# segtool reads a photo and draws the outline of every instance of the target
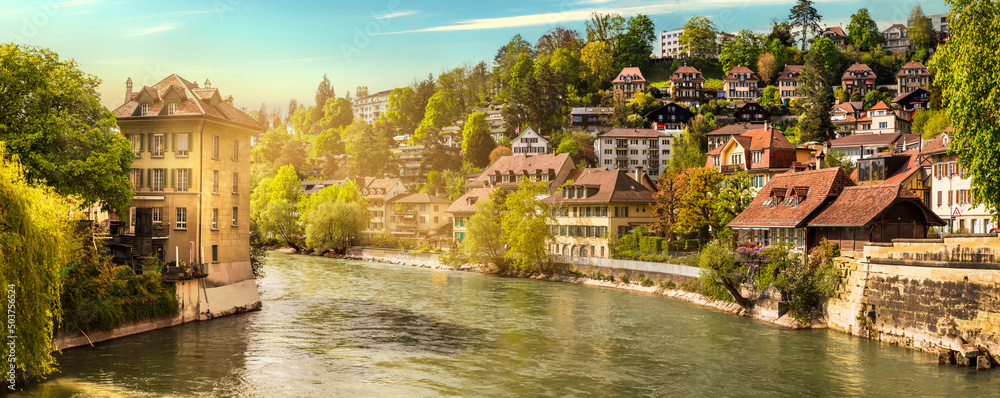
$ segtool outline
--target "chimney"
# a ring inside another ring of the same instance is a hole
[[[637,166],[635,170],[634,179],[638,182],[642,183],[642,178],[643,170],[642,166]]]
[[[132,99],[132,95],[133,83],[130,77],[129,77],[126,82],[126,92],[125,101],[123,102],[127,102]]]
[[[202,88],[209,89],[211,88],[211,83],[209,79],[206,79],[204,83],[204,87]]]

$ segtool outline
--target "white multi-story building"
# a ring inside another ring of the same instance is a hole
[[[352,101],[352,111],[355,119],[361,119],[367,123],[373,123],[382,114],[387,110],[389,102],[389,97],[392,91],[391,89],[373,94],[357,98]]]
[[[660,51],[659,58],[676,58],[681,56],[683,50],[679,43],[680,35],[684,32],[683,28],[666,31],[662,31],[660,35]]]
[[[551,145],[548,140],[543,137],[530,128],[526,128],[525,131],[515,138],[511,143],[511,149],[514,155],[531,156],[541,154],[547,154],[552,152]]]
[[[957,153],[948,154],[948,148],[951,137],[947,132],[941,134],[923,148],[920,155],[928,159],[930,165],[924,167],[930,177],[930,200],[927,204],[932,211],[948,223],[943,232],[987,233],[994,226],[991,215],[984,206],[971,194],[971,178],[966,175],[964,167],[959,161]]]
[[[679,136],[679,131],[659,131],[652,129],[614,129],[598,136],[595,141],[595,151],[598,157],[598,166],[614,170],[623,170],[632,173],[638,169],[646,173],[651,179],[656,180],[662,176],[670,158],[673,139]]]

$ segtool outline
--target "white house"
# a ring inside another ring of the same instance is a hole
[[[530,156],[540,154],[548,154],[552,152],[551,144],[543,137],[530,128],[526,128],[521,134],[511,141],[511,149],[514,155]]]

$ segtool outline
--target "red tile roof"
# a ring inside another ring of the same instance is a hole
[[[908,29],[906,25],[900,24],[897,23],[892,25],[884,30],[883,33],[887,32],[892,29],[895,28],[900,30],[901,31],[907,31]]]
[[[671,76],[670,81],[687,81],[702,82],[706,80],[697,69],[689,66],[685,65],[677,69]],[[688,74],[695,77],[686,78],[682,77],[683,74]]]
[[[802,71],[804,65],[785,65],[783,70],[778,76],[777,80],[780,81],[797,80],[798,76]]]
[[[938,154],[947,152],[949,145],[945,143],[945,138],[950,139],[950,136],[948,134],[948,129],[946,131],[940,134],[924,146],[924,147],[921,151],[922,155]]]
[[[707,132],[707,136],[729,136],[738,135],[750,130],[752,126],[749,124],[731,124],[724,126],[720,127],[708,133]]]
[[[840,167],[798,172],[788,172],[776,175],[761,189],[749,206],[728,224],[732,227],[778,227],[793,228],[802,227],[819,208],[826,203],[829,198],[836,197],[846,187],[856,185]],[[780,203],[764,203],[775,200],[771,197],[775,189],[792,189],[799,191],[801,187],[808,191],[803,200],[795,205]]]
[[[872,134],[850,135],[829,141],[829,146],[833,148],[857,146],[862,145],[892,145],[898,143],[920,141],[920,135],[914,134],[904,134],[899,132],[887,134]]]
[[[891,109],[885,102],[880,100],[876,105],[869,109],[870,110],[887,110]]]
[[[870,67],[865,64],[855,63],[846,70],[842,76],[842,80],[845,79],[853,79],[857,78],[874,79],[877,77],[876,76]],[[851,72],[867,72],[867,75],[858,77],[852,76]]]
[[[263,131],[267,129],[250,116],[235,108],[227,102],[222,100],[217,89],[213,88],[200,88],[194,83],[187,81],[174,73],[154,85],[141,88],[135,95],[113,111],[118,120],[145,117],[202,116],[239,124],[252,130]],[[167,107],[163,101],[169,98],[167,93],[176,93],[180,100],[176,112],[172,115],[167,115],[164,111]],[[140,100],[151,105],[148,115],[142,117],[138,111],[140,107]]]
[[[874,181],[859,182],[859,185],[869,185],[885,183],[905,183],[911,177],[917,173],[922,169],[921,164],[921,150],[914,149],[897,153],[879,153],[868,156],[867,158],[875,158],[905,155],[909,157],[904,165],[897,170],[891,175],[887,176],[883,181],[872,182]],[[851,174],[851,178],[857,182],[858,177],[858,170],[856,167]]]
[[[653,192],[631,177],[625,171],[601,169],[589,169],[575,170],[574,174],[578,176],[571,184],[567,184],[565,189],[585,188],[588,192],[588,196],[584,198],[564,198],[562,193],[557,193],[543,200],[542,202],[560,204],[598,204],[621,203],[653,203]]]
[[[750,130],[742,135],[751,138],[751,141],[749,149],[753,150],[768,149],[789,149],[794,150],[795,148],[787,139],[782,132],[772,127],[771,128],[755,130]]]
[[[408,194],[400,195],[389,200],[388,202],[397,203],[443,203],[452,204],[450,200],[425,193],[419,193],[415,194]]]
[[[559,171],[566,167],[574,168],[571,157],[566,153],[561,154],[542,154],[531,156],[525,156],[511,155],[502,157],[490,165],[465,186],[470,187],[485,187],[488,182],[490,176],[503,175],[534,175],[538,172],[548,175],[550,170],[558,178]],[[495,181],[495,186],[516,187],[517,181],[506,182]],[[550,190],[556,188],[564,181],[550,180]]]
[[[841,37],[845,37],[847,36],[842,28],[838,26],[833,26],[835,27],[827,27],[824,31],[824,33],[828,31],[835,33],[837,36]]]
[[[808,226],[813,227],[825,226],[830,227],[857,227],[866,226],[877,220],[885,211],[898,202],[908,202],[914,204],[922,210],[929,225],[945,225],[943,221],[931,212],[926,207],[915,194],[901,184],[895,183],[882,184],[846,187],[834,201],[808,222]]]
[[[646,82],[646,80],[642,74],[639,68],[635,67],[627,67],[622,69],[618,76],[611,83],[627,83]],[[631,78],[630,81],[626,82],[626,78]]]
[[[905,71],[913,69],[919,70],[917,74],[911,75],[913,76],[930,76],[927,67],[923,64],[919,62],[909,62],[904,64],[896,74],[897,77],[907,77],[911,76],[910,74]]]
[[[722,80],[724,81],[731,80],[740,80],[737,74],[745,74],[750,76],[743,81],[756,81],[760,79],[754,74],[752,70],[744,66],[733,66],[729,72]]]
[[[497,188],[491,187],[489,188],[475,188],[471,189],[452,203],[445,211],[451,213],[470,213],[475,212],[475,204],[482,200],[486,200],[490,194]]]

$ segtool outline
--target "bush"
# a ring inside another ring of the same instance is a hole
[[[664,239],[659,237],[653,236],[644,236],[639,239],[639,249],[641,253],[648,254],[657,254],[661,251],[662,243]]]

